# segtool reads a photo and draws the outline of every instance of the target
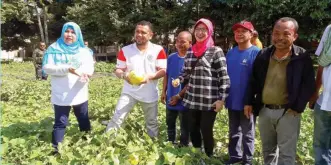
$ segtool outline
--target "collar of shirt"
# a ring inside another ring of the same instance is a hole
[[[282,58],[277,58],[279,57],[275,56],[275,49],[274,51],[273,49],[271,58],[279,62],[285,61],[290,59],[292,54],[292,51],[290,51],[289,55],[281,57]]]

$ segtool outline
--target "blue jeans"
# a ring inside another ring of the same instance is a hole
[[[64,136],[66,127],[68,123],[68,119],[71,107],[71,106],[64,106],[54,105],[55,118],[55,122],[53,128],[52,139],[52,143],[54,148],[57,148],[58,143],[63,141]],[[72,106],[73,107],[74,113],[78,121],[79,125],[80,131],[89,131],[91,128],[90,121],[88,115],[88,101],[85,102],[81,104]]]
[[[321,110],[321,109],[320,105],[316,104],[314,110],[314,141],[313,143],[315,155],[315,165],[330,165],[331,163],[331,111],[327,111]]]
[[[245,115],[243,110],[239,111],[235,110],[228,110],[229,120],[229,144],[228,148],[230,159],[231,160],[243,160],[243,162],[250,164],[252,161],[254,153],[254,146],[255,130],[255,126],[254,117],[252,114],[248,120]]]

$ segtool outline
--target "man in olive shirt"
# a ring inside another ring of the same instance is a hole
[[[259,116],[259,120],[258,125],[260,132],[264,160],[264,164],[277,165],[295,165],[296,148],[300,127],[301,114],[304,110],[315,89],[314,72],[312,61],[309,55],[304,49],[293,44],[298,36],[298,24],[296,20],[287,16],[276,21],[272,34],[272,41],[273,45],[260,51],[253,65],[253,69],[250,81],[246,91],[244,112],[247,117],[252,113],[253,109],[255,114]]]
[[[37,81],[39,79],[47,80],[47,75],[43,75],[42,70],[42,63],[44,52],[46,48],[46,44],[44,42],[40,42],[39,45],[39,47],[34,50],[33,55],[33,62],[35,69],[36,77]]]

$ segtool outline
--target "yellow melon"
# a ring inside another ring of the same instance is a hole
[[[129,81],[130,79],[131,84],[135,85],[139,85],[143,80],[144,82],[144,76],[136,74],[134,71],[130,71],[128,75]]]

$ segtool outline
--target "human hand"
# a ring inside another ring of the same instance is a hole
[[[162,92],[161,97],[160,99],[162,104],[165,104],[166,95],[165,92]]]
[[[212,105],[212,107],[215,107],[214,111],[217,112],[218,112],[223,109],[224,103],[224,101],[220,100],[215,101]]]
[[[252,114],[253,109],[251,105],[245,105],[244,108],[244,114],[248,120],[249,118],[250,120],[250,117]]]
[[[308,106],[309,106],[309,108],[313,110],[316,102],[319,96],[319,94],[318,93],[314,93],[312,97],[310,98]]]
[[[174,95],[176,96],[172,96],[170,100],[169,105],[173,106],[177,105],[178,101],[181,99],[179,95]]]
[[[82,75],[81,73],[80,80],[79,81],[84,83],[89,82],[89,75],[84,73]]]
[[[125,81],[129,84],[132,85],[132,84],[129,77],[128,78],[128,74],[129,73],[125,72],[123,73],[123,77],[122,77],[124,81]]]
[[[145,84],[149,82],[151,79],[152,81],[155,75],[151,74],[146,74],[148,75],[145,75],[144,79],[139,85]]]
[[[70,68],[68,69],[69,73],[79,76],[80,76],[76,71],[76,69],[72,68]]]

